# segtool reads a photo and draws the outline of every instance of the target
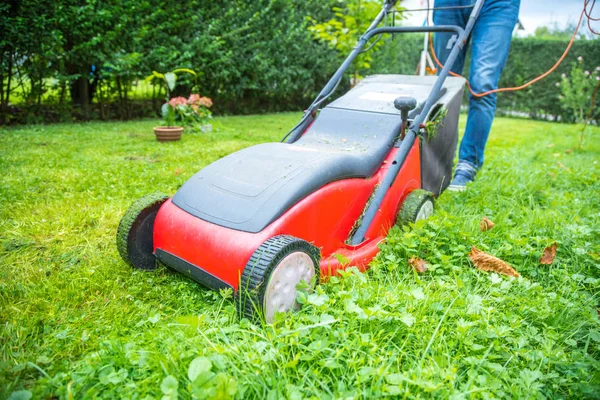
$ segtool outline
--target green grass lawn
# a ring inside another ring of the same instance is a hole
[[[267,327],[238,320],[230,293],[212,292],[165,268],[152,273],[131,270],[119,257],[115,247],[115,232],[121,216],[133,200],[152,191],[171,193],[203,166],[245,146],[278,139],[300,118],[297,113],[259,116],[215,118],[213,134],[187,133],[180,143],[157,144],[151,130],[156,121],[74,124],[5,129],[0,132],[0,399],[18,390],[31,390],[34,398],[184,398],[367,398],[385,395],[413,398],[485,398],[600,397],[600,326],[598,312],[600,281],[600,129],[590,128],[582,150],[576,150],[579,126],[497,118],[489,143],[486,164],[476,183],[466,193],[444,193],[439,200],[435,216],[408,232],[394,228],[371,270],[365,274],[350,272],[319,287],[302,310]],[[523,277],[516,279],[478,271],[467,258],[472,245],[501,258],[518,270]],[[558,242],[557,258],[550,266],[537,262],[545,246]],[[430,265],[429,271],[419,276],[406,263],[411,256],[423,257]],[[478,223],[485,215],[497,224],[491,231],[481,233]]]

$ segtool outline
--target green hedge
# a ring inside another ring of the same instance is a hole
[[[544,118],[550,115],[555,116],[560,116],[562,121],[572,121],[573,119],[568,110],[564,110],[558,98],[562,91],[555,84],[561,80],[561,74],[569,74],[579,55],[583,58],[582,64],[584,69],[592,71],[600,64],[600,40],[576,40],[573,45],[568,55],[560,66],[552,74],[522,91],[502,93],[498,95],[498,108],[505,110],[511,110],[524,112],[535,118]],[[549,70],[556,62],[562,54],[569,43],[563,40],[550,40],[530,38],[514,39],[507,64],[500,81],[500,87],[519,86]],[[596,120],[600,117],[600,113],[596,111],[595,116]]]
[[[132,118],[155,115],[165,97],[160,91],[150,89],[149,94],[139,97],[132,92],[135,83],[155,70],[163,72],[176,68],[191,68],[200,73],[195,83],[184,77],[175,95],[187,95],[193,91],[213,98],[217,114],[238,114],[302,109],[308,105],[342,61],[342,56],[324,44],[316,41],[307,29],[309,17],[321,22],[332,17],[332,6],[340,0],[218,0],[199,3],[195,0],[168,2],[157,0],[122,0],[118,2],[81,2],[77,0],[21,0],[0,5],[0,122],[35,122],[80,119]],[[577,56],[582,55],[584,68],[592,70],[600,63],[600,41],[580,41],[575,42],[568,58],[554,74],[525,91],[499,94],[498,101],[500,111],[517,111],[539,118],[557,116],[566,121],[573,120],[557,100],[561,90],[555,84],[562,73],[568,73]],[[566,41],[514,39],[507,67],[501,79],[501,86],[514,86],[541,74],[551,66],[566,47]],[[424,37],[412,34],[385,38],[385,44],[375,53],[371,70],[361,74],[386,73],[414,74]],[[347,88],[349,80],[345,80],[337,94]]]
[[[308,17],[323,21],[330,17],[332,0],[223,0],[199,2],[195,0],[168,2],[157,0],[122,0],[118,2],[81,2],[77,0],[21,0],[0,5],[0,120],[18,122],[80,118],[130,118],[140,115],[139,106],[151,99],[132,99],[131,89],[137,80],[142,79],[154,70],[164,72],[177,68],[192,68],[200,74],[194,83],[185,77],[175,95],[188,95],[192,90],[213,98],[215,113],[249,113],[301,109],[310,103],[340,62],[340,56],[323,44],[315,41],[308,29]],[[155,90],[152,96],[155,111],[164,99],[164,95]],[[10,98],[7,89],[12,82]]]
[[[564,109],[559,101],[560,87],[555,86],[561,79],[561,74],[568,74],[580,55],[583,59],[582,64],[584,69],[592,71],[600,64],[600,40],[576,40],[568,55],[561,65],[551,74],[523,91],[498,93],[498,106],[499,112],[517,111],[539,119],[559,117],[563,121],[573,121],[569,111]],[[567,47],[569,41],[528,38],[515,38],[512,43],[508,61],[500,80],[500,87],[509,87],[518,86],[540,75],[552,67]],[[423,41],[423,35],[405,35],[396,37],[393,41],[390,37],[374,57],[372,70],[368,73],[391,73],[414,74],[418,63]],[[596,122],[600,117],[600,104],[594,114]],[[466,64],[465,76],[468,76],[469,54]]]

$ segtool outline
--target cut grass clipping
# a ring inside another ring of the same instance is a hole
[[[117,227],[124,212],[138,197],[158,191],[171,195],[200,168],[232,152],[257,143],[278,140],[301,116],[297,113],[258,116],[214,118],[214,133],[184,133],[181,143],[157,143],[151,130],[156,121],[35,126],[1,130],[0,144],[0,398],[31,394],[33,399],[58,398],[209,398],[312,399],[369,398],[390,395],[406,398],[597,398],[600,391],[600,329],[598,318],[600,279],[600,129],[591,126],[582,150],[564,151],[577,146],[579,126],[497,118],[494,123],[483,169],[467,192],[442,194],[432,217],[411,227],[394,228],[369,272],[360,273],[353,269],[317,288],[315,292],[301,298],[303,310],[262,327],[237,318],[231,291],[213,292],[161,266],[154,272],[135,271],[121,260],[114,243]],[[520,279],[474,269],[468,256],[472,245],[514,267],[521,275]],[[555,242],[560,246],[551,265],[539,264],[545,248]],[[428,271],[417,274],[407,263],[411,257],[419,257],[428,263]],[[496,225],[483,233],[478,224],[485,215]]]

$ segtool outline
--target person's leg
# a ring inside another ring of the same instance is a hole
[[[464,9],[453,9],[437,10],[433,12],[433,21],[434,25],[456,25],[463,28],[466,26],[471,9],[468,8]],[[448,57],[457,38],[456,34],[452,33],[439,32],[434,34],[434,47],[435,55],[443,66]],[[434,7],[449,7],[470,5],[473,1],[469,0],[435,0]],[[462,74],[465,61],[467,46],[465,46],[459,54],[454,63],[451,70],[458,74]],[[438,73],[442,69],[438,67]]]
[[[518,18],[520,0],[487,0],[475,25],[472,34],[472,54],[469,80],[472,90],[477,94],[498,88],[498,82],[508,56],[512,34]],[[482,97],[470,96],[468,117],[465,133],[461,143],[459,154],[459,162],[465,162],[476,169],[480,169],[484,161],[484,151],[496,109],[496,93]]]

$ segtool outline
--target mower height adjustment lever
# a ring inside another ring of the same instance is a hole
[[[408,116],[409,111],[413,109],[417,106],[417,102],[415,98],[408,96],[400,96],[394,100],[394,104],[395,108],[401,112],[401,116],[402,122],[400,139],[403,140],[405,135],[405,131],[407,126]]]

